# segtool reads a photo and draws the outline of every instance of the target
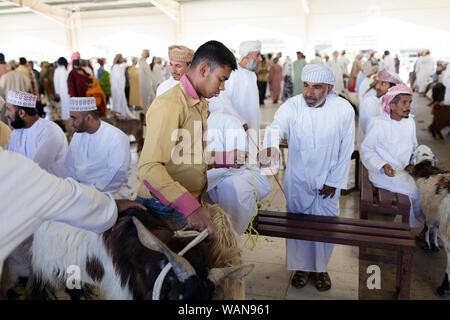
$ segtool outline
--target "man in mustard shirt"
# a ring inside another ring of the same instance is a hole
[[[140,181],[137,200],[154,211],[172,220],[179,228],[187,224],[191,228],[201,231],[207,228],[211,236],[215,231],[208,210],[201,205],[200,199],[207,186],[207,179],[206,172],[208,167],[220,167],[239,166],[237,152],[204,154],[205,150],[208,109],[208,105],[205,99],[217,96],[224,88],[225,81],[229,78],[231,71],[237,69],[236,59],[230,50],[221,43],[216,41],[209,41],[199,47],[195,53],[190,67],[184,76],[180,79],[180,83],[160,96],[153,102],[146,115],[147,132],[145,141],[139,161],[137,174]]]

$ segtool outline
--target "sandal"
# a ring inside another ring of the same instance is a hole
[[[308,283],[310,275],[309,272],[299,271],[295,271],[295,272],[291,281],[291,283],[294,287],[299,288],[305,287],[307,283]]]
[[[319,272],[315,274],[315,284],[316,288],[320,291],[326,291],[330,289],[331,287],[331,280],[328,273],[326,272]]]

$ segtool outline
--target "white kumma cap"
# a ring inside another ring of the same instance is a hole
[[[37,96],[26,92],[9,90],[7,95],[7,99],[6,102],[14,105],[17,106],[29,108],[36,108],[36,106]]]
[[[72,111],[81,112],[97,110],[96,101],[94,97],[73,97],[71,98],[70,99],[70,106],[69,110]]]

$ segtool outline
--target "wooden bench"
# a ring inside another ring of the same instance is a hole
[[[403,194],[390,192],[384,189],[374,187],[369,180],[368,170],[364,166],[362,167],[361,184],[360,213],[360,219],[368,219],[368,214],[372,213],[376,214],[400,216],[402,223],[409,224],[410,208],[410,202],[409,197]]]
[[[409,226],[405,224],[391,222],[355,219],[339,217],[322,216],[266,211],[260,210],[254,225],[260,235],[293,239],[313,241],[347,245],[368,248],[374,248],[392,250],[397,253],[397,257],[396,262],[397,266],[396,287],[399,292],[399,299],[409,299],[410,291],[411,272],[413,255],[415,248],[415,243],[411,235]]]

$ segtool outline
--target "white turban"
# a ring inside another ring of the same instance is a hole
[[[239,52],[242,58],[243,57],[247,55],[251,52],[260,51],[261,49],[261,41],[257,40],[252,40],[254,41],[245,41],[240,44],[239,51]]]
[[[335,78],[330,68],[323,64],[308,64],[302,69],[302,73],[301,77],[302,81],[305,81],[315,83],[325,83],[331,85],[335,85]]]

